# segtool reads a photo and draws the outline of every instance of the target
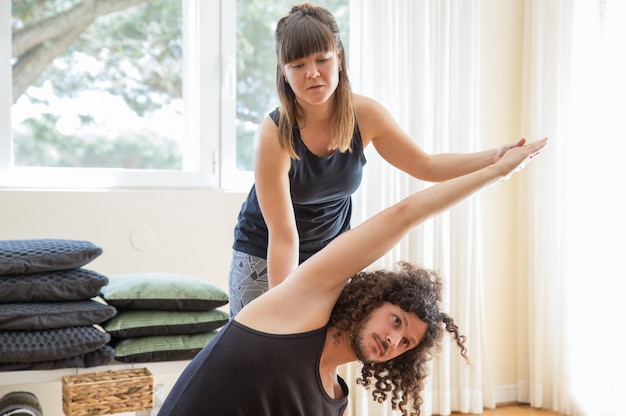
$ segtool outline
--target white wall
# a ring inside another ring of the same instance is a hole
[[[128,191],[89,192],[21,191],[0,191],[0,239],[47,238],[64,238],[88,240],[103,248],[103,254],[87,266],[103,274],[155,271],[175,272],[196,275],[226,288],[233,229],[244,194],[224,193],[207,190],[173,190],[165,191],[153,190],[139,191]]]
[[[518,236],[520,232],[518,221],[518,194],[517,177],[512,177],[512,182],[498,187],[494,193],[484,193],[484,256],[487,338],[490,359],[489,366],[497,389],[495,398],[499,402],[516,401],[517,361],[517,347],[519,340],[517,328],[517,298],[518,264],[524,260],[519,258]],[[518,139],[521,129],[521,72],[523,9],[523,0],[482,0],[481,73],[481,126],[485,149]]]

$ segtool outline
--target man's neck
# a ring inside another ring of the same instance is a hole
[[[351,348],[349,340],[344,335],[335,340],[334,335],[336,332],[335,328],[329,327],[326,334],[326,337],[320,361],[320,377],[327,393],[331,397],[337,399],[343,397],[344,394],[337,380],[337,367],[344,364],[357,360],[356,356]]]
[[[342,335],[335,339],[336,329],[332,327],[329,327],[326,334],[326,337],[320,361],[320,371],[331,371],[333,368],[335,371],[338,366],[357,360],[357,358],[348,339],[345,334]]]

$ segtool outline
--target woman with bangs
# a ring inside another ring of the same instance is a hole
[[[352,92],[348,77],[345,53],[336,21],[329,11],[321,7],[306,3],[294,7],[278,22],[275,34],[277,64],[275,85],[282,105],[270,113],[256,131],[254,162],[255,182],[241,208],[234,234],[233,255],[229,276],[230,313],[233,317],[249,302],[280,282],[299,265],[350,228],[352,208],[351,196],[360,185],[365,163],[364,150],[370,143],[388,163],[418,179],[431,182],[439,182],[465,175],[495,163],[509,150],[524,144],[524,140],[496,149],[466,154],[429,154],[422,150],[400,127],[389,112],[375,100]]]

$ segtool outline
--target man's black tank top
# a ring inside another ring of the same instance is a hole
[[[362,179],[362,170],[366,162],[360,133],[356,124],[352,140],[352,151],[341,152],[337,151],[326,157],[317,156],[309,151],[301,139],[299,129],[294,128],[293,133],[294,148],[300,160],[292,159],[289,174],[291,195],[300,242],[300,263],[320,250],[336,237],[350,228],[352,208],[351,196],[358,188]],[[238,222],[235,228],[233,249],[265,259],[267,258],[268,235],[267,226],[261,212],[254,185],[242,205],[238,218]],[[278,126],[279,113],[277,109],[269,115]]]
[[[323,387],[319,373],[320,359],[326,335],[326,327],[304,333],[288,335],[269,334],[257,331],[231,320],[218,334],[192,361],[183,372],[166,399],[158,416],[238,416],[341,416],[348,404],[348,389],[343,379],[337,377],[345,396],[340,399],[331,399]]]

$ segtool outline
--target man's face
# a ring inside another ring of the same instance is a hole
[[[386,302],[374,310],[353,338],[352,345],[358,359],[363,363],[388,361],[417,346],[426,332],[427,324],[418,318],[416,314],[403,311],[399,306]]]

